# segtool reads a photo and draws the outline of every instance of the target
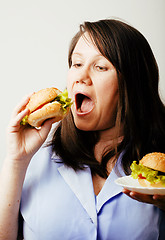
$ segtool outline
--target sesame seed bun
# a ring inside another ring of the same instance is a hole
[[[40,127],[45,120],[52,118],[54,118],[54,122],[57,122],[61,120],[66,116],[69,111],[69,108],[68,111],[64,113],[61,109],[61,104],[57,101],[52,101],[62,92],[56,88],[52,87],[53,88],[48,88],[40,90],[32,95],[26,107],[27,108],[30,110],[30,114],[28,116],[27,121],[31,126],[36,127]]]
[[[154,170],[160,171],[165,173],[165,154],[163,153],[158,152],[155,152],[147,154],[138,162],[140,163],[147,167],[148,167]]]
[[[59,93],[60,95],[61,91],[56,88],[52,87],[51,88],[47,88],[39,90],[39,91],[34,93],[31,97],[28,104],[27,103],[26,109],[27,107],[30,111],[30,113],[32,112],[42,105],[50,102],[56,98]]]
[[[155,152],[147,154],[139,161],[139,163],[144,165],[144,166],[152,169],[155,170],[165,173],[165,154],[163,153],[158,152]],[[138,180],[139,184],[143,187],[153,188],[160,188],[165,187],[160,181],[155,183],[152,183],[148,181],[147,180],[142,178],[138,178]]]

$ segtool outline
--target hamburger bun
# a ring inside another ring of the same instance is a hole
[[[147,154],[138,162],[146,167],[150,168],[154,170],[161,171],[159,172],[165,173],[165,154],[163,153],[157,152],[155,152]],[[161,182],[151,183],[145,179],[141,178],[138,178],[138,181],[141,186],[146,187],[155,187],[160,188],[165,187]]]
[[[156,183],[151,183],[145,179],[138,178],[138,180],[139,184],[143,187],[152,188],[161,188],[165,186],[160,182]]]
[[[32,95],[27,105],[26,104],[26,108],[28,108],[30,112],[28,116],[27,115],[27,120],[26,120],[28,124],[34,127],[40,127],[45,120],[52,118],[54,118],[54,122],[57,122],[61,120],[67,115],[69,111],[69,107],[65,110],[67,111],[63,111],[61,107],[62,104],[58,101],[56,99],[57,96],[62,93],[59,89],[52,87],[50,88],[48,88],[40,90]]]
[[[50,88],[48,88],[42,89],[34,93],[31,97],[26,107],[27,108],[32,112],[42,105],[50,102],[56,98],[59,93],[60,95],[61,91],[56,88],[52,87]]]
[[[140,163],[147,167],[148,167],[154,170],[160,171],[165,173],[165,154],[163,153],[158,152],[155,152],[147,154],[138,162]]]

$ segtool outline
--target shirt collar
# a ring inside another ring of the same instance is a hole
[[[121,162],[123,154],[123,151],[118,158],[118,159],[114,167],[106,181],[102,189],[99,194],[95,197],[93,186],[92,177],[91,173],[90,168],[86,166],[85,170],[74,171],[72,168],[68,167],[64,164],[63,163],[59,165],[58,170],[61,175],[65,181],[79,200],[84,208],[87,212],[92,220],[95,224],[97,227],[97,216],[96,209],[98,213],[99,212],[102,206],[109,200],[122,192],[122,187],[114,183],[114,182],[118,177],[125,176],[125,174],[122,168]],[[51,159],[52,160],[56,162],[61,161],[61,159],[53,153]]]
[[[123,187],[116,184],[115,185],[115,180],[119,177],[125,176],[125,174],[122,168],[122,164],[121,163],[122,157],[124,153],[123,151],[119,156],[117,161],[115,165],[107,179],[103,187],[100,192],[96,197],[97,205],[97,212],[99,212],[103,205],[108,201],[119,194],[121,194]]]
[[[97,226],[97,216],[95,204],[95,195],[94,195],[92,179],[91,172],[89,167],[87,167],[83,170],[75,171],[71,168],[64,165],[61,166],[57,168],[64,180],[68,185],[79,200],[81,204],[84,208],[96,226]]]

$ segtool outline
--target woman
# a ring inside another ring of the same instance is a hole
[[[0,239],[17,239],[19,208],[23,221],[23,230],[25,239],[81,239],[144,239],[164,239],[165,215],[165,196],[139,194],[125,190],[115,184],[114,180],[121,176],[130,175],[130,165],[133,160],[140,160],[145,154],[155,151],[164,152],[163,144],[165,133],[165,107],[159,98],[158,89],[158,68],[150,47],[145,38],[134,28],[120,21],[114,20],[102,20],[97,22],[87,22],[80,26],[80,30],[72,40],[69,52],[69,68],[67,82],[67,88],[70,96],[74,102],[70,113],[64,120],[60,122],[55,131],[51,143],[46,147],[39,149],[46,139],[51,127],[53,120],[46,121],[40,130],[20,126],[21,119],[27,114],[29,110],[23,110],[29,99],[29,96],[14,110],[8,130],[8,150],[1,174],[0,227]]]

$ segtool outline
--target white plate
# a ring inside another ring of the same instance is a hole
[[[130,176],[124,176],[126,177],[121,177],[115,180],[115,183],[131,191],[140,192],[138,193],[147,194],[153,195],[154,194],[165,195],[165,187],[163,188],[150,188],[142,187],[139,183],[137,179],[134,179]]]

